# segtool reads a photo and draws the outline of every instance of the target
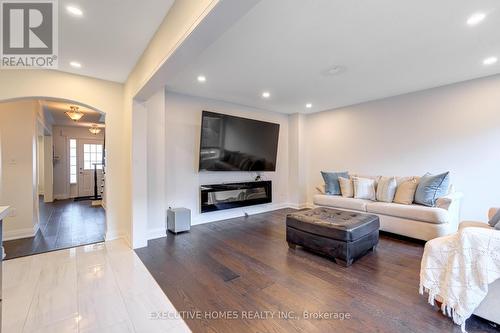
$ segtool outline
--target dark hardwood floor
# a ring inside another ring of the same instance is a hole
[[[105,235],[105,210],[101,207],[91,207],[91,201],[85,201],[62,200],[51,203],[46,203],[40,202],[40,215],[39,230],[34,237],[20,239],[2,242],[6,253],[6,260],[39,253],[47,252],[72,247],[100,242],[104,241]]]
[[[460,332],[460,328],[429,305],[425,297],[418,294],[420,262],[424,245],[382,235],[376,252],[368,254],[347,268],[340,266],[329,260],[300,249],[289,250],[285,238],[285,215],[293,210],[289,209],[195,226],[189,232],[148,241],[148,247],[135,250],[139,256],[178,311],[187,311],[201,315],[201,319],[184,318],[193,332],[398,332]],[[348,313],[352,319],[339,320],[315,319],[303,319],[304,311]],[[497,332],[489,324],[475,316],[466,323],[469,332]],[[211,319],[215,314],[211,311],[241,311],[236,314],[237,319]],[[277,318],[279,310],[283,313],[293,311],[292,318],[288,320]],[[260,313],[261,319],[252,319],[252,313],[247,311],[270,311]],[[272,312],[275,317],[270,319]]]

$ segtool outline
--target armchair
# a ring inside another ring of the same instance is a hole
[[[488,320],[496,324],[500,325],[500,311],[498,310],[500,307],[500,278],[491,284],[490,284],[488,293],[486,297],[476,309],[474,312],[474,314],[480,317]],[[484,228],[493,229],[488,223],[475,221],[462,221],[459,226],[459,230],[468,227],[476,227]],[[490,219],[500,208],[490,208],[488,212],[488,219]]]

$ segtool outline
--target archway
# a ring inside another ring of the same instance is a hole
[[[9,253],[9,242],[5,242],[9,258],[104,241],[106,234],[106,212],[101,206],[102,199],[105,203],[108,188],[105,184],[105,134],[104,121],[106,113],[84,103],[64,98],[32,96],[6,99],[0,102],[0,133],[3,159],[2,178],[2,203],[13,206],[14,212],[6,224],[5,240],[16,240],[15,252]],[[65,113],[71,106],[78,108],[83,117],[78,121],[71,120]],[[81,194],[85,182],[90,189],[93,184],[93,191]],[[31,246],[19,246],[22,242],[27,243],[32,242]],[[84,199],[76,202],[77,198]]]

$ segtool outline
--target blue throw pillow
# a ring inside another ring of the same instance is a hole
[[[420,180],[417,189],[416,189],[414,202],[419,204],[434,207],[437,199],[447,194],[449,186],[449,172],[446,172],[438,175],[427,174],[420,178]]]
[[[500,223],[500,208],[492,217],[488,222],[490,226],[495,227],[496,227],[496,225]],[[498,228],[500,228],[500,225],[498,225]]]
[[[339,181],[338,178],[340,177],[349,178],[348,172],[327,172],[321,171],[321,173],[325,183],[325,193],[331,195],[339,195],[341,194]]]

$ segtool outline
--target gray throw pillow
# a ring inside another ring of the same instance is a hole
[[[414,202],[422,205],[434,207],[437,199],[447,194],[449,186],[449,172],[445,172],[445,173],[434,175],[427,174],[420,178],[420,180],[417,189],[416,189]]]
[[[500,208],[491,218],[488,223],[489,223],[489,225],[493,227],[497,227],[497,225],[499,229],[500,227],[498,224],[499,222],[500,224]]]
[[[338,177],[350,178],[349,177],[348,172],[327,172],[321,171],[321,173],[325,183],[325,193],[331,195],[339,195],[341,194],[339,182]]]
[[[495,229],[500,231],[500,222],[496,224],[494,228],[495,228]]]

